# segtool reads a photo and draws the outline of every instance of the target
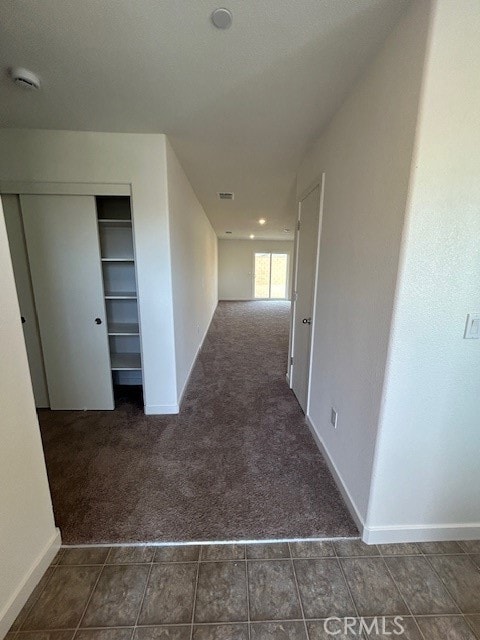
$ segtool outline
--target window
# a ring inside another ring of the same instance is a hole
[[[278,253],[255,253],[254,276],[254,297],[261,299],[286,299],[287,295],[288,263],[288,254]]]

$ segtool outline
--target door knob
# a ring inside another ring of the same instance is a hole
[[[97,317],[96,319],[95,317],[95,322],[98,326],[99,325],[103,322],[102,321],[101,319]]]
[[[312,321],[311,318],[304,318],[302,321],[303,324],[306,324],[311,325]]]
[[[21,321],[23,325],[26,321],[25,317],[21,316]]]

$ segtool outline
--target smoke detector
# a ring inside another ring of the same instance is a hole
[[[211,15],[212,24],[219,29],[225,30],[231,27],[233,17],[231,11],[225,8],[219,8],[215,9]]]
[[[218,195],[219,199],[222,200],[233,200],[234,198],[234,193],[232,192],[219,192]]]
[[[30,71],[24,68],[20,67],[12,68],[10,74],[13,82],[18,86],[25,89],[31,89],[38,90],[40,87],[40,80],[37,75]]]

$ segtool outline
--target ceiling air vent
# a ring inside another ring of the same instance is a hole
[[[234,193],[232,192],[219,192],[218,195],[219,199],[222,200],[233,200],[234,198]]]

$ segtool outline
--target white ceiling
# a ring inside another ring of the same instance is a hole
[[[257,237],[289,239],[283,228],[293,229],[295,172],[309,145],[315,140],[357,76],[407,6],[407,0],[2,0],[0,7],[0,56],[5,72],[0,81],[0,126],[123,132],[162,132],[168,135],[199,198],[219,236],[234,239],[254,233]],[[6,70],[16,64],[36,71],[42,79],[42,91],[31,93],[13,86]],[[214,28],[209,19],[212,10],[220,6],[228,6],[234,15],[232,28],[224,32]],[[235,201],[218,201],[217,191],[235,191]],[[267,224],[261,228],[256,220],[265,216]],[[225,237],[227,228],[234,233]]]

